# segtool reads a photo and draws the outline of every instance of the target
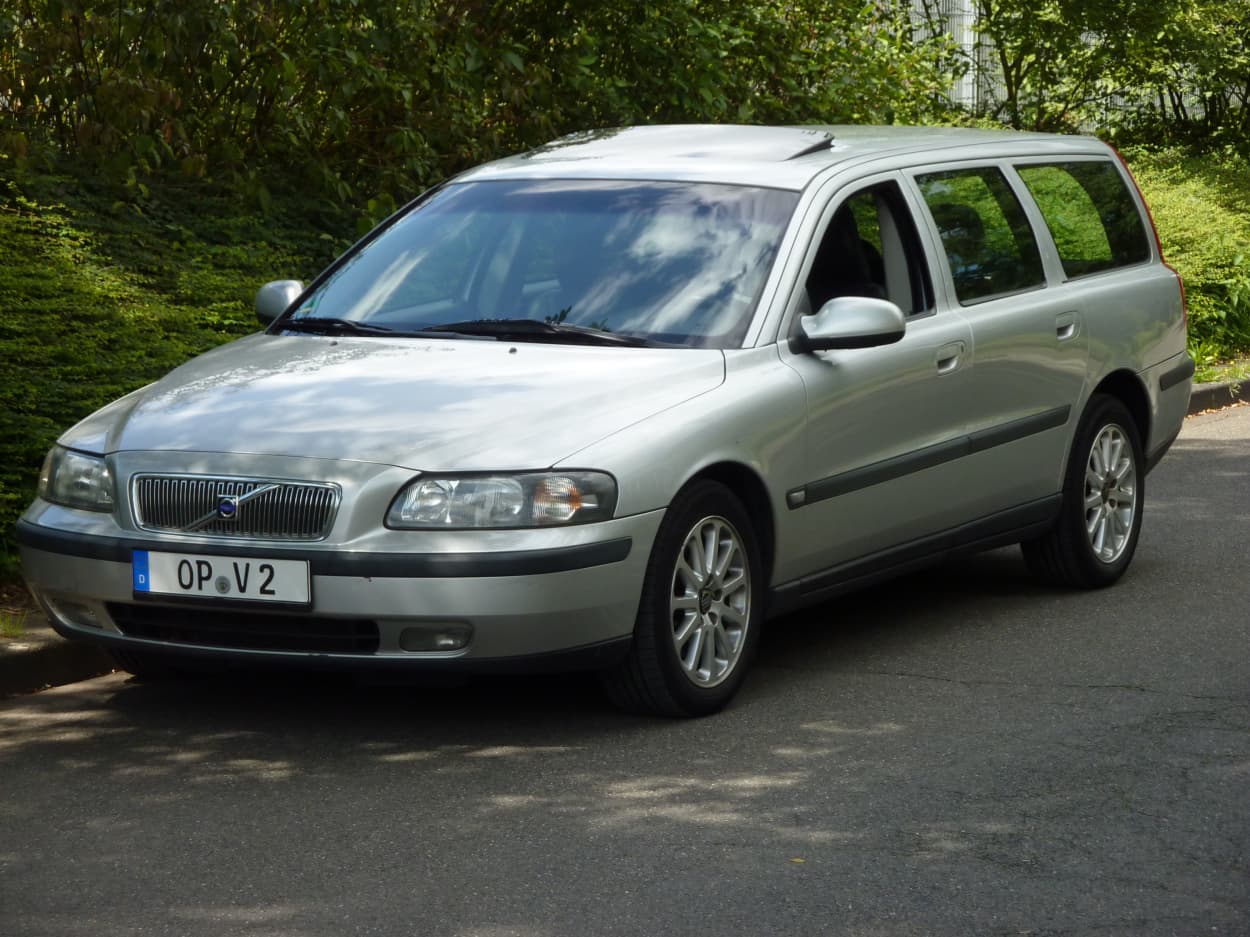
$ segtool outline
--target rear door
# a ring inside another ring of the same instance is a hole
[[[972,395],[967,413],[970,452],[962,461],[965,483],[979,493],[973,516],[985,516],[1038,502],[1059,492],[1067,449],[1083,395],[1088,359],[1087,312],[1080,287],[1063,282],[1049,237],[1038,237],[1045,225],[1017,175],[1006,165],[989,163],[949,166],[910,174],[925,209],[926,222],[940,271],[938,289],[970,325],[975,363],[971,376]]]

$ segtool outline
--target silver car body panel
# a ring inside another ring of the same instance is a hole
[[[594,347],[487,341],[256,335],[212,351],[92,415],[63,435],[62,445],[107,456],[119,504],[111,515],[34,502],[19,529],[26,576],[41,597],[91,604],[98,616],[97,635],[146,648],[152,643],[119,636],[105,605],[135,601],[128,549],[291,555],[290,546],[138,530],[128,502],[128,478],[143,472],[283,478],[338,485],[343,498],[328,536],[297,551],[313,563],[313,613],[378,620],[380,660],[500,659],[550,653],[629,638],[648,558],[665,509],[685,483],[702,474],[733,481],[770,547],[770,583],[783,609],[797,593],[818,595],[830,573],[1028,529],[1052,517],[1073,435],[1090,396],[1108,381],[1128,381],[1146,404],[1148,456],[1156,460],[1180,430],[1192,374],[1177,278],[1162,264],[1153,238],[1146,263],[1066,280],[1055,245],[1013,166],[1058,158],[1111,160],[1109,148],[1090,138],[928,128],[659,128],[584,134],[464,173],[454,181],[588,179],[692,181],[776,187],[801,193],[741,348],[721,350]],[[804,352],[791,347],[820,233],[847,196],[882,180],[896,183],[912,216],[935,296],[932,309],[911,318],[900,342],[875,348]],[[536,530],[399,531],[382,523],[395,494],[419,473],[549,469],[591,469],[611,474],[620,488],[613,521]],[[1045,286],[963,306],[956,297],[938,233],[913,179],[919,171],[985,165],[1000,166],[1032,222],[1045,270]],[[472,626],[473,642],[452,654],[403,651],[398,638],[405,626],[441,620]],[[232,652],[244,657],[307,658],[287,652]],[[94,627],[60,619],[65,633],[92,633]]]
[[[424,471],[519,470],[547,467],[589,442],[718,386],[724,378],[723,354],[717,350],[621,349],[472,341],[256,335],[207,352],[157,382],[90,416],[66,433],[61,443],[87,451],[229,452],[345,459],[404,466]]]

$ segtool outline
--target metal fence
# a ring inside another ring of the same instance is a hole
[[[973,0],[913,0],[914,17],[921,28],[934,28],[948,33],[963,52],[968,64],[967,70],[953,82],[950,92],[951,101],[973,111],[993,101],[1002,85],[992,46],[977,30],[977,14]]]

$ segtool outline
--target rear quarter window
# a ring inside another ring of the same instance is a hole
[[[1080,161],[1076,162],[1019,165],[1015,167],[1041,211],[1056,245],[1065,275],[1072,278],[1148,261],[1150,254],[1149,240],[1141,216],[1121,174],[1108,161]]]

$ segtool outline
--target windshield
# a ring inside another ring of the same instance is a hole
[[[364,323],[378,332],[423,332],[445,326],[497,320],[525,320],[701,348],[740,346],[797,197],[797,193],[731,185],[560,180],[455,183],[429,198],[354,255],[315,290],[291,317]],[[531,329],[520,340],[549,341],[556,329]],[[516,331],[498,331],[516,340]]]

